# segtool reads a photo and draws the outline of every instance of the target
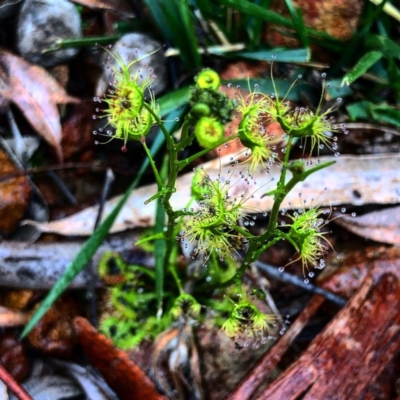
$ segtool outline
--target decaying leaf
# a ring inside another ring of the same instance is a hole
[[[308,163],[314,165],[336,159],[337,163],[310,176],[303,182],[299,183],[283,202],[282,207],[292,209],[304,206],[304,199],[310,205],[369,204],[391,204],[400,202],[400,181],[398,172],[400,168],[400,155],[384,155],[325,157],[309,159]],[[155,209],[156,201],[145,205],[145,201],[156,193],[157,189],[155,185],[148,185],[133,191],[111,229],[111,233],[138,227],[146,227],[154,224]],[[247,212],[262,212],[271,210],[273,202],[273,196],[261,196],[265,193],[274,189],[280,172],[280,166],[273,165],[269,174],[259,170],[254,173],[254,178],[249,185],[242,179],[231,188],[230,195],[234,197],[245,193],[249,197],[245,204]],[[96,220],[98,206],[93,206],[66,218],[46,223],[28,222],[38,228],[42,232],[52,232],[62,235],[84,236],[92,234],[94,221]],[[189,173],[182,176],[177,180],[176,191],[171,199],[173,208],[182,209],[186,207],[190,197],[190,190],[193,173]],[[214,160],[203,168],[214,179],[220,172],[222,177],[227,177],[231,167],[224,167],[221,171],[219,160]],[[105,204],[103,216],[107,216],[121,197],[115,197]],[[246,171],[246,166],[240,164],[235,167],[237,175],[240,171]],[[235,181],[233,176],[230,181]],[[254,192],[254,197],[249,196]]]
[[[29,320],[28,316],[24,313],[4,307],[0,306],[0,328],[13,327],[21,326],[25,324]]]
[[[100,9],[110,11],[116,14],[118,14],[126,18],[130,18],[134,17],[132,10],[126,0],[73,0],[73,2],[89,8],[96,9]]]
[[[38,66],[30,64],[23,59],[4,50],[0,50],[0,96],[17,105],[26,118],[39,135],[43,137],[56,151],[57,157],[61,160],[63,159],[60,145],[61,139],[61,127],[59,113],[56,105],[74,102],[78,102],[78,100],[68,95],[64,90],[44,69]]]
[[[400,245],[400,208],[398,205],[397,207],[387,208],[379,211],[371,212],[355,218],[344,216],[335,220],[336,223],[344,227],[350,231],[367,239],[371,239],[380,242],[392,244],[396,245]]]
[[[22,218],[28,206],[29,198],[31,190],[28,178],[23,176],[19,177],[13,178],[0,182],[0,233],[7,234],[13,232]],[[0,175],[17,171],[17,169],[10,160],[3,150],[0,150]]]

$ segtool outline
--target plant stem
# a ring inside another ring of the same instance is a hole
[[[144,137],[141,142],[142,142],[143,147],[149,160],[149,162],[155,176],[156,182],[157,182],[158,188],[160,191],[163,187],[163,183],[156,166],[152,156],[148,148]]]

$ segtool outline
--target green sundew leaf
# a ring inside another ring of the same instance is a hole
[[[140,246],[145,243],[149,241],[152,241],[158,239],[162,239],[164,238],[164,234],[163,232],[159,232],[157,233],[156,233],[146,237],[139,240],[135,243],[135,246]]]
[[[83,270],[105,238],[121,209],[129,197],[132,191],[139,183],[149,163],[147,158],[143,163],[136,178],[119,201],[111,212],[106,218],[98,227],[93,234],[83,245],[79,252],[71,263],[67,268],[64,274],[53,287],[42,302],[40,306],[31,317],[24,329],[21,335],[21,339],[25,337],[33,328],[49,309],[59,296],[63,293],[74,278]],[[152,154],[156,153],[160,148],[164,141],[164,135],[158,135],[155,140],[151,148]]]
[[[285,0],[288,9],[292,19],[294,27],[296,31],[303,46],[307,48],[309,45],[309,41],[307,35],[306,28],[302,14],[301,10],[299,8],[295,8],[293,5],[291,0]]]
[[[274,62],[278,62],[301,63],[310,61],[310,52],[308,48],[300,48],[298,49],[275,49],[272,51],[262,51],[264,50],[253,52],[242,52],[230,53],[229,56],[241,57],[243,58],[257,60],[267,61],[271,61],[275,55]]]
[[[367,120],[371,117],[368,111],[369,107],[372,103],[371,103],[367,101],[362,101],[356,103],[348,104],[346,107],[347,113],[348,111],[349,116],[352,121],[361,120]]]
[[[345,85],[349,86],[351,84],[371,68],[375,64],[380,60],[383,55],[380,51],[373,51],[372,52],[366,53],[349,72],[346,73],[342,80],[341,86]]]
[[[371,104],[369,108],[369,112],[374,120],[381,123],[393,125],[400,128],[400,109],[397,109],[387,104],[381,104],[379,105]]]
[[[176,90],[165,95],[157,99],[157,103],[159,104],[160,108],[160,112],[162,116],[164,116],[170,113],[174,110],[184,105],[188,102],[189,98],[190,87],[188,86]]]
[[[369,48],[381,52],[384,56],[389,57],[394,57],[400,60],[400,47],[397,43],[386,37],[378,35],[369,35],[365,41],[365,45]]]

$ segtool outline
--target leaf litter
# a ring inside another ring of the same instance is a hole
[[[375,204],[394,204],[400,202],[400,179],[398,175],[400,168],[400,156],[389,154],[378,155],[356,156],[344,155],[338,158],[332,157],[308,158],[308,163],[314,165],[336,159],[336,164],[311,176],[304,182],[299,183],[294,191],[288,195],[281,207],[288,209],[304,207],[304,203],[313,205],[313,199],[320,205],[331,206],[347,204],[352,205]],[[152,226],[154,222],[155,210],[155,201],[145,205],[146,200],[157,192],[156,184],[139,187],[131,195],[111,228],[110,233],[122,232],[128,229]],[[93,206],[65,218],[47,223],[41,223],[30,221],[25,222],[33,225],[41,232],[50,232],[68,236],[90,236],[93,232],[93,226],[98,210],[98,206]],[[271,183],[257,192],[254,198],[249,198],[245,205],[248,212],[258,213],[267,212],[271,209],[273,201],[271,196],[261,196],[265,193],[273,189],[278,175],[278,167],[272,166],[269,174],[259,170],[254,173],[254,180],[258,185],[250,184],[247,192],[251,194],[269,180]],[[172,205],[176,210],[185,208],[190,198],[190,190],[193,173],[189,173],[180,177],[177,182],[176,192],[172,198]],[[204,166],[204,170],[212,177],[227,174],[229,167],[224,167],[220,171],[219,160],[214,160]],[[108,215],[120,198],[118,195],[106,202],[104,208],[104,216]],[[232,188],[232,197],[244,192],[243,186],[239,183]],[[240,164],[236,168],[243,169]]]
[[[0,51],[0,99],[9,103],[14,103],[20,110],[38,134],[51,146],[55,149],[58,160],[62,162],[63,158],[61,147],[61,125],[59,112],[56,104],[79,103],[78,99],[68,95],[62,87],[46,70],[39,66],[33,65],[21,58],[1,49]]]

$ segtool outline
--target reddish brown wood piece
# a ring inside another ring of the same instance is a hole
[[[393,274],[389,273],[381,276],[376,285],[372,277],[368,277],[360,289],[347,305],[313,342],[303,355],[259,396],[257,400],[288,400],[301,398],[306,400],[317,399],[364,399],[378,376],[400,350],[400,314],[397,306],[400,302],[400,282],[398,277]]]
[[[74,324],[79,342],[82,346],[84,351],[93,365],[97,367],[105,379],[121,400],[168,400],[163,396],[156,391],[154,385],[139,367],[131,360],[130,360],[125,352],[114,347],[111,341],[99,332],[85,319],[80,316],[74,319]]]
[[[389,249],[381,246],[368,249],[359,253],[353,252],[342,261],[342,265],[336,273],[320,282],[321,286],[345,297],[349,297],[357,293],[350,303],[341,311],[321,335],[317,337],[302,357],[264,392],[260,399],[265,399],[273,393],[277,398],[294,399],[310,390],[305,398],[338,398],[335,388],[333,393],[327,393],[328,387],[332,390],[336,386],[332,380],[336,377],[342,388],[346,378],[350,378],[348,383],[350,387],[352,373],[357,373],[366,386],[358,389],[363,392],[360,398],[374,398],[385,373],[385,368],[400,349],[399,326],[399,314],[400,295],[399,291],[400,267],[400,249],[393,248]],[[299,332],[323,302],[320,297],[315,296],[306,307],[288,331],[229,396],[229,400],[245,400],[253,398],[258,388],[267,380],[269,375]],[[381,391],[379,399],[390,398]],[[340,375],[340,371],[347,371],[344,376]],[[357,393],[351,388],[351,395]],[[394,371],[390,376],[397,376]]]
[[[18,384],[10,374],[6,371],[4,367],[0,364],[0,380],[2,380],[9,389],[10,391],[14,393],[16,397],[20,400],[33,400],[33,399],[26,391],[23,387]]]

